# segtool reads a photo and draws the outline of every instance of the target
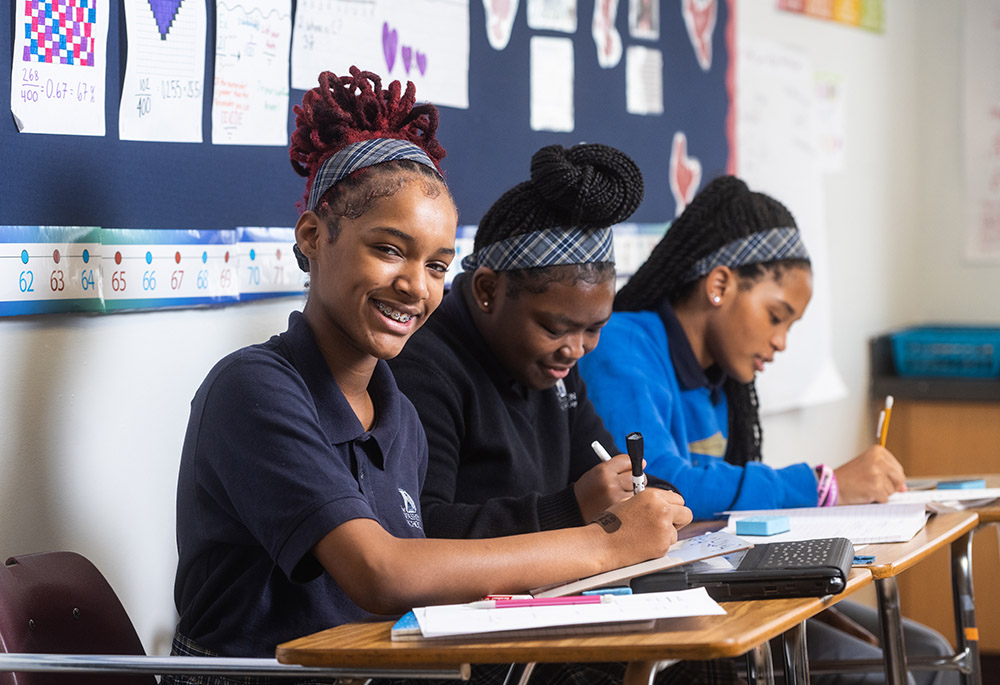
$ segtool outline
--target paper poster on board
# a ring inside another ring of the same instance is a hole
[[[532,36],[530,44],[530,121],[532,130],[569,132],[575,129],[574,88],[574,48],[572,39],[541,36]]]
[[[718,0],[681,0],[681,12],[694,53],[700,66],[703,71],[709,71],[712,64],[712,38],[716,24]]]
[[[348,75],[351,65],[379,74],[385,85],[394,80],[414,82],[419,100],[464,109],[468,108],[469,32],[469,0],[297,0],[292,41],[291,80],[293,89],[307,90],[318,86],[318,75],[325,71]]]
[[[288,80],[289,48],[291,37],[291,0],[216,0],[216,42],[212,118],[212,144],[265,145],[286,146],[288,142],[288,109],[289,89]]]
[[[616,20],[618,12],[618,0],[603,0],[603,1],[595,3],[591,28],[592,37],[594,41],[598,64],[602,68],[608,69],[617,66],[621,60],[623,49],[621,36],[616,27]]]
[[[123,0],[127,46],[125,58],[125,74],[119,106],[119,136],[121,140],[198,143],[202,141],[202,122],[207,21],[205,1],[199,0],[175,0],[160,2],[145,0]]]
[[[660,3],[656,0],[629,0],[629,14],[628,18],[629,32],[632,38],[650,40],[658,40],[660,32]]]
[[[821,161],[814,122],[814,69],[804,52],[759,39],[747,38],[740,40],[737,79],[737,108],[738,174],[752,190],[766,193],[783,203],[791,211],[810,256],[813,268],[813,295],[805,316],[791,328],[785,350],[778,355],[765,373],[758,375],[756,385],[762,413],[776,412],[836,400],[846,395],[846,387],[834,363],[832,352],[831,305]]]
[[[577,29],[577,0],[527,0],[527,23],[530,28],[536,30],[548,30],[569,33],[575,33]]]
[[[965,0],[963,54],[963,157],[965,176],[967,227],[966,256],[970,261],[1000,263],[1000,5],[991,0]]]
[[[663,55],[660,50],[633,44],[626,49],[626,111],[631,114],[646,115],[660,115],[664,112],[663,91]]]
[[[505,49],[509,42],[518,8],[518,0],[482,0],[486,22],[486,33],[489,44],[495,50],[499,51]]]
[[[11,110],[19,132],[101,136],[105,135],[105,78],[109,5],[107,0],[19,0],[14,3],[13,50],[11,81]]]

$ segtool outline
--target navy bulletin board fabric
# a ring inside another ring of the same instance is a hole
[[[710,71],[700,69],[681,15],[682,0],[661,0],[659,41],[633,39],[628,32],[628,0],[619,0],[617,27],[623,42],[623,59],[612,69],[599,68],[590,27],[595,0],[579,0],[578,30],[574,35],[530,29],[526,21],[526,0],[521,0],[509,45],[500,52],[489,46],[482,0],[469,0],[470,32],[469,110],[442,107],[439,137],[448,151],[443,167],[459,206],[461,224],[475,224],[501,192],[528,178],[530,155],[542,145],[598,142],[620,147],[638,162],[646,182],[646,198],[632,220],[659,223],[674,217],[675,205],[668,183],[668,164],[673,134],[682,130],[688,139],[688,154],[701,160],[703,182],[727,171],[730,153],[730,109],[732,8],[733,0],[719,0]],[[121,2],[110,0],[107,64],[106,136],[99,137],[19,133],[9,109],[14,8],[25,0],[11,0],[0,25],[0,92],[7,114],[0,118],[0,225],[89,225],[119,228],[172,228],[223,229],[241,226],[293,226],[298,216],[297,202],[304,192],[304,180],[291,170],[286,147],[211,145],[211,86],[214,76],[214,0],[207,0],[208,26],[202,144],[122,141],[118,139],[118,107],[125,64],[125,18]],[[529,127],[530,37],[535,36],[571,37],[575,56],[575,130],[570,133],[536,132]],[[642,45],[663,51],[664,114],[657,116],[636,116],[625,112],[625,52],[629,45]],[[289,133],[293,125],[292,105],[300,102],[304,91],[290,90]],[[357,66],[384,74],[384,64]]]

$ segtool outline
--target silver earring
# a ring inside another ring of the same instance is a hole
[[[717,294],[713,294],[711,299],[714,304],[719,304],[721,301],[721,297]]]
[[[484,307],[488,307],[489,306],[489,302],[487,301],[483,301],[483,305]]]

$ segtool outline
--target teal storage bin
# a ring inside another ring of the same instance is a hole
[[[976,378],[990,378],[1000,375],[1000,328],[947,326],[926,326],[907,329],[891,335],[893,358],[897,373],[901,376],[922,376]]]

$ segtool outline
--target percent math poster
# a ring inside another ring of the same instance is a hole
[[[14,20],[14,39],[11,82],[11,110],[19,131],[26,133],[40,133],[103,136],[105,132],[104,106],[107,38],[110,0],[19,0],[15,3]]]
[[[291,37],[291,0],[216,0],[216,42],[212,121],[212,144],[272,145],[283,146],[288,145],[289,49]]]
[[[202,142],[202,112],[206,39],[206,9],[204,0],[124,0],[127,40],[126,66],[119,111],[119,135],[121,139],[166,142]]]
[[[1000,263],[1000,4],[990,0],[966,0],[965,7],[963,54],[963,143],[967,224],[966,257],[972,262]]]
[[[385,85],[394,80],[415,83],[419,100],[462,109],[468,109],[469,29],[469,0],[297,0],[292,42],[291,75],[292,88],[306,90],[317,87],[319,74],[325,71],[346,75],[352,65],[382,76]]]

